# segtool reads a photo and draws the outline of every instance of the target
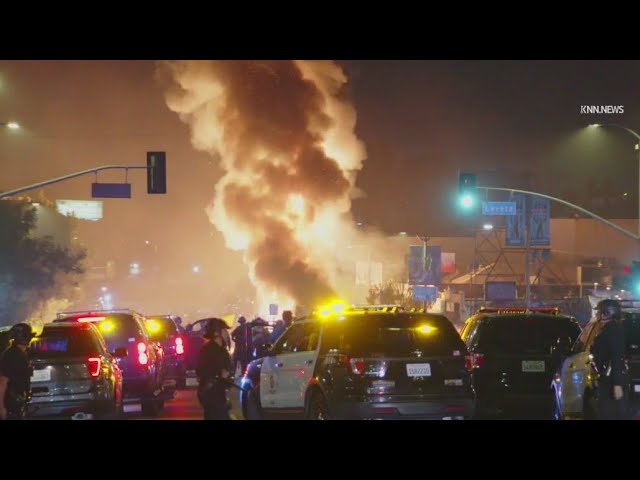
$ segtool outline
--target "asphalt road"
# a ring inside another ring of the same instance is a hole
[[[187,390],[179,390],[175,398],[166,402],[163,411],[158,418],[144,417],[139,414],[133,413],[126,414],[126,419],[149,420],[203,420],[203,411],[198,401],[195,388]],[[231,389],[229,393],[232,405],[230,415],[233,420],[244,420],[241,411],[239,399],[239,390],[235,389]]]

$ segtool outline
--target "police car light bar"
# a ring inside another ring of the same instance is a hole
[[[487,313],[510,314],[519,313],[523,314],[530,313],[540,313],[547,314],[556,315],[560,313],[559,307],[529,307],[531,308],[523,307],[481,307],[477,313]]]
[[[366,312],[370,311],[383,312],[393,312],[404,311],[403,307],[399,305],[393,305],[354,305],[346,309],[346,311],[362,311]]]
[[[134,312],[130,309],[113,309],[109,310],[74,311],[62,312],[57,313],[57,319],[60,319],[72,316],[77,316],[81,315],[88,316],[100,315],[121,313],[128,314],[133,314]]]

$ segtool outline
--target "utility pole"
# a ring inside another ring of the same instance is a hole
[[[530,306],[531,295],[530,274],[531,263],[530,252],[531,254],[530,245],[530,209],[528,200],[530,196],[525,195],[523,200],[524,204],[523,206],[525,223],[525,294],[525,304],[528,309]]]
[[[430,238],[431,237],[424,236],[420,236],[418,237],[423,243],[424,248],[423,251],[423,272],[425,272],[426,274],[427,268],[427,245]],[[426,313],[427,306],[427,302],[425,299],[423,302],[423,307]]]

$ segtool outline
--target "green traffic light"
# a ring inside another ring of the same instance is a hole
[[[464,194],[460,199],[460,204],[463,208],[468,209],[474,206],[474,199],[472,195],[470,194]]]

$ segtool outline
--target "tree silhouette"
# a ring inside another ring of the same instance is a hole
[[[0,201],[0,325],[8,325],[27,320],[31,313],[40,310],[43,304],[57,297],[65,294],[69,286],[74,284],[75,278],[84,272],[82,263],[86,255],[85,251],[81,249],[72,250],[55,243],[52,237],[34,237],[33,232],[36,226],[36,208],[29,203],[22,201]]]

